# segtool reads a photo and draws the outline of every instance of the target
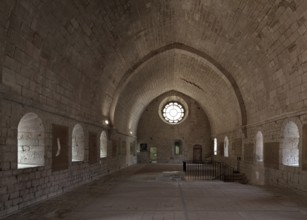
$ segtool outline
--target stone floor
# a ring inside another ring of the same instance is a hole
[[[296,219],[307,220],[307,198],[292,191],[271,187],[259,187],[248,185],[244,185],[237,183],[226,183],[218,181],[209,181],[203,182],[197,181],[189,182],[182,180],[181,166],[152,164],[153,165],[140,165],[134,166],[122,171],[78,188],[61,196],[30,207],[16,214],[6,218],[8,220],[44,220],[51,219],[82,220],[87,219],[92,220],[107,219],[122,220],[120,219],[131,220],[166,220],[170,219],[175,220],[189,220],[206,219],[210,220],[223,219],[273,220]]]

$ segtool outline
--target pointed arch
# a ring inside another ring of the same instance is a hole
[[[110,108],[110,118],[113,125],[114,123],[115,111],[119,97],[121,93],[136,71],[138,69],[151,59],[158,55],[171,50],[181,50],[189,53],[200,58],[213,69],[218,73],[225,78],[232,87],[234,91],[238,101],[240,109],[241,117],[241,123],[245,132],[245,127],[247,124],[247,119],[246,108],[244,102],[243,97],[237,84],[230,72],[229,72],[221,65],[214,59],[206,53],[181,43],[175,42],[170,44],[169,44],[159,48],[147,54],[130,68],[125,72],[118,85],[114,94]]]

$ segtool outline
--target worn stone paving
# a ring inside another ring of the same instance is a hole
[[[78,188],[61,196],[43,202],[25,209],[20,212],[6,218],[6,220],[40,220],[55,219],[76,220],[87,219],[91,220],[106,219],[154,220],[163,219],[184,220],[211,219],[234,219],[238,220],[243,219],[251,220],[270,219],[283,220],[287,219],[292,220],[307,219],[307,197],[296,192],[274,187],[261,187],[236,183],[226,183],[218,181],[185,181],[181,171],[181,166],[176,165],[172,165],[150,164],[152,165],[137,165],[100,179],[96,181]]]

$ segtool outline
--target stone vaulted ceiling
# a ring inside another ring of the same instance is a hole
[[[172,90],[179,91],[196,99],[207,113],[211,122],[213,131],[218,132],[220,127],[229,132],[240,126],[241,123],[246,123],[245,118],[241,121],[241,111],[245,117],[245,108],[239,91],[236,84],[232,85],[230,81],[232,78],[228,79],[216,66],[207,60],[205,54],[195,54],[199,51],[192,51],[186,46],[174,43],[155,52],[153,56],[145,56],[149,59],[141,63],[138,68],[125,74],[113,100],[111,111],[115,112],[115,124],[120,124],[121,121],[125,121],[130,130],[136,128],[139,117],[146,106],[156,97],[168,91]],[[240,109],[239,100],[242,100]],[[231,109],[231,111],[225,111],[225,109]],[[130,119],[126,121],[125,118]]]
[[[98,122],[105,118],[110,118],[113,126],[123,133],[127,133],[131,130],[135,131],[140,116],[147,105],[156,97],[167,91],[175,90],[183,93],[196,100],[208,115],[214,134],[221,134],[251,124],[266,120],[278,114],[296,111],[304,107],[305,93],[301,94],[296,87],[303,79],[306,42],[305,30],[307,1],[301,0],[165,0],[89,0],[17,1],[6,0],[1,3],[1,11],[3,15],[4,31],[1,36],[2,42],[8,46],[0,48],[3,54],[11,54],[10,45],[15,45],[14,54],[23,61],[25,66],[42,77],[37,77],[37,91],[54,94],[55,90],[51,85],[50,91],[45,91],[44,81],[64,83],[63,89],[57,87],[56,91],[65,95],[65,100],[59,100],[72,105],[77,113],[81,105],[89,110],[83,117],[95,117]],[[0,64],[5,66],[9,61],[4,57]],[[4,83],[10,85],[10,79],[4,77]],[[27,63],[27,55],[35,58]]]

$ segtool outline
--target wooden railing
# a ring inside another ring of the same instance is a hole
[[[188,180],[217,180],[233,182],[234,180],[234,168],[233,168],[226,164],[222,162],[213,161],[209,160],[211,161],[184,161],[183,164],[183,170],[185,173],[185,179]]]

